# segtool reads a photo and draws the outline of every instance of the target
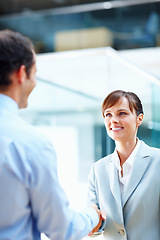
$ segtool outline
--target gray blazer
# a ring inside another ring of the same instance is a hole
[[[141,141],[140,147],[136,155],[132,173],[127,187],[122,199],[121,198],[117,170],[114,163],[114,153],[101,159],[92,166],[89,176],[88,204],[96,203],[100,209],[104,209],[107,215],[104,231],[100,239],[113,240],[123,239],[132,240],[160,240],[160,149],[150,147]]]

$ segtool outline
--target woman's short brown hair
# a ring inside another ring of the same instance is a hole
[[[128,100],[129,106],[130,109],[133,114],[134,109],[135,110],[137,117],[140,114],[144,114],[143,111],[143,107],[141,101],[137,95],[135,93],[131,92],[126,92],[121,90],[117,90],[112,92],[104,99],[102,106],[102,113],[104,118],[104,113],[106,109],[111,107],[117,103],[121,98],[126,98]]]

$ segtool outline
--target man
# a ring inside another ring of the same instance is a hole
[[[69,208],[69,204],[64,192],[61,188],[58,181],[56,163],[56,156],[52,145],[45,136],[42,136],[34,127],[29,125],[18,116],[18,109],[27,107],[27,101],[29,96],[36,84],[36,56],[32,45],[29,40],[20,34],[6,30],[0,32],[0,191],[1,195],[0,200],[0,239],[28,240],[38,240],[42,232],[46,234],[50,239],[59,240],[73,239],[77,240],[90,233],[91,234],[98,230],[102,222],[105,218],[99,210],[94,206],[80,213],[76,212]]]

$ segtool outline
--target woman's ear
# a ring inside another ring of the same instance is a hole
[[[138,127],[142,124],[143,120],[143,114],[139,114],[137,117],[137,125]]]

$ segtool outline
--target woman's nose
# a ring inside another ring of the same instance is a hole
[[[116,123],[120,121],[119,120],[117,116],[112,116],[111,122],[115,123],[116,121]]]

